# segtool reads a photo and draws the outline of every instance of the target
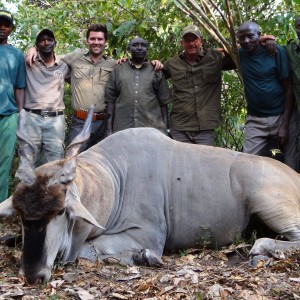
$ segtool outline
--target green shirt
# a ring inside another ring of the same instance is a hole
[[[300,120],[300,43],[298,39],[296,40],[292,40],[285,46],[283,46],[286,50],[287,51],[290,63],[292,77],[293,85],[293,91],[295,96],[295,100],[297,112],[298,120]]]
[[[130,62],[127,62],[117,66],[112,72],[107,84],[106,91],[106,101],[115,104],[115,111],[113,127],[114,132],[128,128],[145,127],[152,127],[161,130],[165,132],[166,126],[163,121],[160,107],[172,101],[171,93],[166,80],[162,72],[160,71],[155,71],[152,65],[148,62],[144,63],[142,67],[138,69]]]
[[[15,98],[15,88],[21,89],[25,88],[26,84],[25,60],[22,52],[9,44],[1,44],[0,47],[0,116],[7,116],[12,114],[18,112],[18,109]]]
[[[71,69],[71,91],[72,95],[71,100],[73,108],[77,110],[82,109],[87,110],[92,104],[94,107],[94,112],[102,112],[105,108],[105,87],[108,80],[109,76],[117,61],[103,57],[99,62],[95,63],[91,60],[89,53],[84,53],[81,51],[75,51],[62,57],[62,58]]]
[[[215,129],[221,123],[221,91],[222,55],[213,49],[208,49],[205,51],[201,49],[198,60],[195,64],[191,64],[185,60],[184,53],[179,56],[174,57],[168,60],[164,65],[164,72],[167,78],[171,78],[173,87],[173,106],[171,114],[171,121],[170,128],[183,131],[195,131]]]

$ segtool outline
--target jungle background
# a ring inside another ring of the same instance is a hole
[[[262,34],[271,34],[277,37],[277,44],[285,44],[291,39],[296,37],[294,20],[300,11],[300,0],[117,0],[62,0],[2,0],[0,4],[0,8],[9,9],[14,12],[16,28],[8,41],[24,52],[34,45],[36,35],[42,28],[48,28],[54,31],[57,41],[56,54],[67,53],[77,48],[85,48],[85,33],[89,24],[101,22],[107,25],[109,32],[109,39],[105,54],[113,58],[128,56],[126,50],[129,40],[134,36],[141,36],[150,43],[148,58],[164,61],[182,50],[180,46],[181,30],[187,25],[193,23],[199,26],[207,45],[214,47],[222,47],[237,63],[236,30],[243,21],[255,20],[261,27]],[[9,248],[5,245],[5,240],[0,239],[0,299],[223,299],[300,299],[300,257],[299,252],[281,261],[270,261],[268,269],[263,262],[258,268],[249,270],[246,263],[249,246],[239,239],[230,247],[219,251],[203,249],[183,249],[180,253],[165,255],[166,268],[156,270],[149,268],[132,268],[117,264],[96,266],[82,261],[65,268],[57,267],[49,284],[36,288],[24,287],[22,280],[16,277],[20,253],[20,246]],[[217,145],[236,150],[241,150],[243,137],[244,121],[246,112],[243,87],[238,70],[223,72],[222,107],[223,122],[217,130]],[[15,233],[19,228],[16,221],[0,222],[1,236]],[[65,97],[67,122],[72,114],[70,103],[70,88],[66,85]],[[19,161],[16,157],[11,174],[11,192],[15,186],[14,175]]]

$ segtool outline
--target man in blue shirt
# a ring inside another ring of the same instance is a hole
[[[293,169],[297,168],[298,155],[296,145],[297,129],[291,79],[289,65],[289,61],[285,50],[277,45],[277,54],[274,56],[267,55],[267,49],[259,44],[260,33],[258,25],[254,22],[245,22],[239,27],[238,34],[238,39],[241,46],[239,53],[240,57],[241,71],[244,83],[248,114],[246,118],[245,133],[245,139],[243,147],[243,152],[254,154],[260,154],[267,145],[275,141],[275,148],[277,145],[284,155],[283,161]]]
[[[24,89],[26,84],[25,69],[25,62],[23,54],[13,46],[8,43],[8,37],[11,33],[13,29],[13,17],[11,13],[4,10],[0,10],[0,94],[0,167],[0,203],[8,197],[9,173],[13,157],[16,140],[16,130],[18,119],[18,112],[23,108],[24,98]]]

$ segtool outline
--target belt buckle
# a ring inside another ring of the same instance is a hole
[[[41,116],[45,118],[45,117],[48,118],[49,117],[49,113],[51,112],[44,110],[41,111]]]

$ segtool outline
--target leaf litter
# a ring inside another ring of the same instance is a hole
[[[170,253],[163,256],[163,260],[165,264],[163,268],[155,268],[139,266],[128,266],[121,264],[116,260],[111,260],[107,263],[101,262],[93,263],[83,258],[74,263],[63,266],[55,266],[50,281],[46,284],[35,286],[26,286],[22,278],[17,277],[21,253],[21,244],[10,247],[6,246],[5,241],[2,237],[13,235],[20,231],[17,220],[0,220],[0,299],[23,300],[56,300],[61,299],[92,300],[97,299],[101,300],[122,299],[165,300],[190,299],[203,300],[233,300],[237,299],[254,300],[267,300],[272,299],[289,300],[300,299],[300,249],[296,250],[287,257],[281,260],[271,259],[266,266],[265,260],[260,260],[255,268],[249,267],[247,255],[250,248],[248,244],[231,245],[218,251],[205,249],[184,249],[178,253]]]

